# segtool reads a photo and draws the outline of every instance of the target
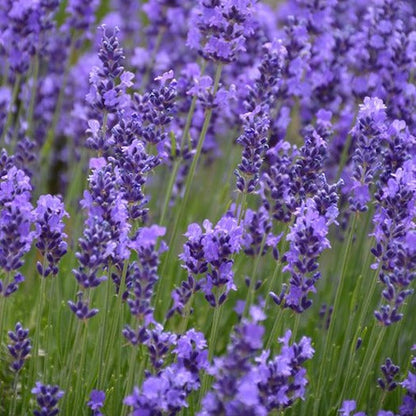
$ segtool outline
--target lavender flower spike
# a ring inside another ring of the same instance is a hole
[[[67,250],[67,243],[63,240],[68,236],[63,232],[65,225],[62,218],[70,216],[65,210],[64,205],[60,197],[48,195],[43,195],[39,197],[37,208],[36,207],[35,212],[36,219],[35,222],[37,239],[36,246],[49,264],[44,270],[42,263],[37,262],[37,268],[42,277],[46,277],[51,274],[55,276],[58,272],[57,265],[62,256],[66,254]]]
[[[35,387],[30,391],[36,395],[36,401],[40,409],[34,410],[34,416],[54,416],[58,414],[59,410],[57,407],[58,401],[64,396],[64,391],[60,390],[58,386],[45,385],[38,381]]]
[[[15,325],[15,331],[9,331],[8,335],[11,340],[11,344],[7,346],[10,353],[14,360],[11,365],[11,370],[16,373],[20,371],[24,364],[24,362],[31,350],[31,341],[28,337],[29,330],[23,328],[20,322]]]

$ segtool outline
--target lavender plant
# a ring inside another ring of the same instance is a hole
[[[11,415],[270,415],[414,415],[416,407],[416,387],[413,320],[416,306],[414,291],[416,272],[416,85],[416,9],[412,0],[269,0],[146,0],[142,2],[127,0],[3,0],[0,7],[0,414]]]

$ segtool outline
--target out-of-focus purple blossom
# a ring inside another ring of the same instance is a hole
[[[363,412],[354,412],[357,406],[355,400],[345,400],[342,404],[341,408],[339,410],[340,415],[343,416],[365,416],[367,415]]]
[[[206,59],[215,61],[230,62],[236,59],[239,53],[246,51],[245,44],[246,38],[252,34],[254,29],[254,21],[253,14],[254,8],[253,1],[249,0],[235,1],[237,0],[214,0],[202,1],[192,10],[187,43],[189,47],[196,50]]]
[[[382,100],[375,98],[366,97],[360,107],[356,122],[351,132],[355,145],[355,151],[352,160],[352,194],[349,199],[351,205],[351,209],[355,211],[365,211],[371,198],[370,189],[374,177],[380,166],[380,162],[379,158],[384,138],[387,130],[385,106]]]
[[[371,266],[375,269],[380,268],[379,279],[385,287],[382,293],[382,303],[375,312],[376,319],[385,325],[389,325],[400,320],[402,316],[400,309],[406,298],[412,293],[412,289],[407,288],[416,277],[416,251],[415,238],[416,232],[413,221],[415,213],[416,189],[416,169],[413,160],[409,159],[391,176],[386,185],[382,187],[376,195],[377,201],[376,211],[373,220],[375,226],[373,233],[376,243],[371,250],[377,261]]]
[[[66,24],[70,30],[77,30],[83,33],[88,33],[88,30],[92,25],[95,21],[95,14],[96,10],[99,5],[99,0],[69,0],[67,6],[67,11],[69,14]]]
[[[0,293],[4,296],[8,296],[17,290],[18,286],[25,278],[19,273],[14,273],[20,268],[23,264],[22,256],[29,251],[35,234],[31,229],[34,219],[33,208],[30,202],[32,188],[29,177],[22,171],[11,165],[11,168],[3,170],[3,175],[0,179],[0,265],[6,272],[9,276],[6,280],[0,280]],[[12,282],[11,280],[13,272],[15,275]]]
[[[102,36],[100,48],[98,55],[101,62],[101,67],[95,67],[91,70],[90,77],[90,90],[86,97],[87,102],[94,108],[101,111],[103,110],[109,113],[114,113],[129,105],[130,98],[125,90],[133,85],[132,80],[134,76],[131,72],[125,71],[122,62],[124,58],[123,54],[123,50],[120,46],[118,36],[117,38],[118,29],[116,28],[111,35],[108,35],[105,25],[100,27],[102,32]]]
[[[17,323],[15,327],[15,331],[9,331],[8,335],[12,343],[7,345],[9,352],[13,359],[10,367],[12,371],[17,373],[23,368],[24,362],[27,358],[31,350],[31,339],[28,337],[29,331],[28,329],[24,329],[21,323]]]
[[[59,400],[64,396],[64,391],[60,390],[59,386],[45,385],[38,381],[35,387],[31,390],[32,394],[36,395],[36,400],[39,407],[38,409],[34,410],[34,416],[54,416],[58,414],[59,410],[57,406]]]
[[[92,390],[90,394],[90,399],[88,403],[87,404],[88,406],[92,411],[93,416],[103,416],[103,413],[101,413],[101,409],[104,405],[105,397],[105,393],[104,391],[96,390]]]
[[[44,268],[42,262],[37,262],[37,268],[42,277],[46,277],[50,274],[55,275],[58,273],[58,263],[63,255],[67,253],[67,244],[64,240],[68,237],[63,231],[65,226],[63,219],[65,216],[69,216],[60,197],[49,195],[43,195],[39,197],[37,206],[35,212],[36,239],[37,239],[36,245],[47,262],[47,267]]]

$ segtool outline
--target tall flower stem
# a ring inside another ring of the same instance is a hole
[[[222,305],[220,305],[215,308],[212,323],[209,344],[209,361],[212,361],[215,352],[218,334],[220,320],[222,308]],[[207,373],[204,373],[201,384],[201,389],[200,393],[199,402],[201,403],[208,389],[211,376]]]
[[[188,175],[186,179],[184,195],[180,202],[179,207],[177,207],[175,218],[173,224],[172,232],[168,246],[173,247],[176,238],[179,225],[183,217],[188,202],[196,168],[200,157],[207,132],[209,127],[212,114],[212,109],[210,108],[205,111],[205,117],[201,132],[198,141],[196,152],[192,161]],[[216,71],[215,79],[213,89],[213,94],[215,95],[218,89],[222,71],[222,64],[219,64]],[[161,276],[163,277],[166,271],[166,267],[170,264],[171,256],[173,251],[171,248],[167,253],[162,269]],[[161,294],[162,285],[160,281],[156,289],[155,300],[155,305],[159,305]],[[164,288],[166,291],[166,286]]]
[[[322,356],[322,360],[327,360],[329,347],[332,342],[333,333],[335,328],[336,315],[339,309],[341,298],[345,283],[347,266],[351,250],[354,233],[358,215],[359,214],[355,213],[349,230],[347,242],[342,262],[340,279],[338,284],[333,307],[332,318],[330,322],[324,345]],[[324,368],[326,367],[324,361],[321,365],[317,385],[317,396],[314,404],[313,415],[319,415],[319,406],[323,391],[321,391],[323,378]]]
[[[4,127],[0,141],[1,145],[5,145],[5,138],[8,131],[12,123],[13,119],[13,111],[12,111],[16,102],[18,94],[20,90],[21,80],[21,75],[17,74],[14,82],[11,100],[9,109],[7,113],[6,121],[5,122]]]

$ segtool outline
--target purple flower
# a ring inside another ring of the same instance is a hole
[[[308,198],[304,204],[300,207],[296,213],[296,219],[288,234],[287,239],[290,243],[289,251],[282,257],[287,263],[283,270],[290,272],[291,276],[289,290],[285,298],[284,307],[288,307],[298,313],[300,313],[311,306],[312,301],[306,297],[309,292],[316,292],[315,283],[320,277],[318,258],[322,251],[330,247],[329,239],[327,239],[328,229],[328,225],[333,218],[332,216],[328,219],[318,211],[315,200]],[[280,304],[282,298],[273,294],[272,298]],[[336,198],[333,205],[335,218],[338,212],[336,208]]]
[[[28,337],[29,329],[24,329],[20,323],[17,323],[15,327],[15,331],[9,331],[8,335],[12,343],[7,345],[8,350],[14,361],[11,363],[11,367],[12,371],[17,373],[23,368],[24,362],[28,356],[31,350],[31,341]]]
[[[64,396],[64,391],[60,390],[58,386],[45,385],[38,381],[35,387],[31,390],[32,394],[36,394],[36,401],[40,409],[34,410],[34,416],[54,416],[58,414],[59,410],[57,407],[58,401]]]
[[[230,62],[236,59],[239,53],[246,51],[245,45],[247,37],[253,33],[254,27],[253,10],[254,12],[253,2],[250,0],[222,0],[218,1],[214,0],[204,1],[200,0],[198,5],[193,9],[189,28],[187,44],[190,47],[197,50],[205,59],[226,62]]]
[[[96,416],[103,416],[100,409],[104,406],[105,397],[105,393],[104,391],[96,390],[92,390],[90,394],[90,399],[88,403],[87,404],[89,408],[93,411],[93,415]]]
[[[23,265],[22,256],[29,251],[35,234],[31,229],[34,218],[33,208],[30,202],[32,188],[31,187],[29,177],[22,171],[13,166],[4,173],[0,180],[0,266],[11,276],[2,281],[0,278],[0,293],[4,296],[8,296],[17,290],[18,286],[25,278],[19,273],[14,273]],[[14,274],[13,281],[9,281],[13,272]]]
[[[48,195],[42,195],[39,198],[35,214],[36,218],[35,222],[36,230],[36,246],[40,251],[48,263],[47,267],[44,269],[42,262],[37,262],[37,268],[42,277],[46,277],[50,274],[55,275],[58,273],[58,263],[63,255],[65,255],[67,250],[67,243],[64,241],[68,236],[63,232],[65,225],[62,218],[70,216],[65,210],[64,205],[60,197]]]

